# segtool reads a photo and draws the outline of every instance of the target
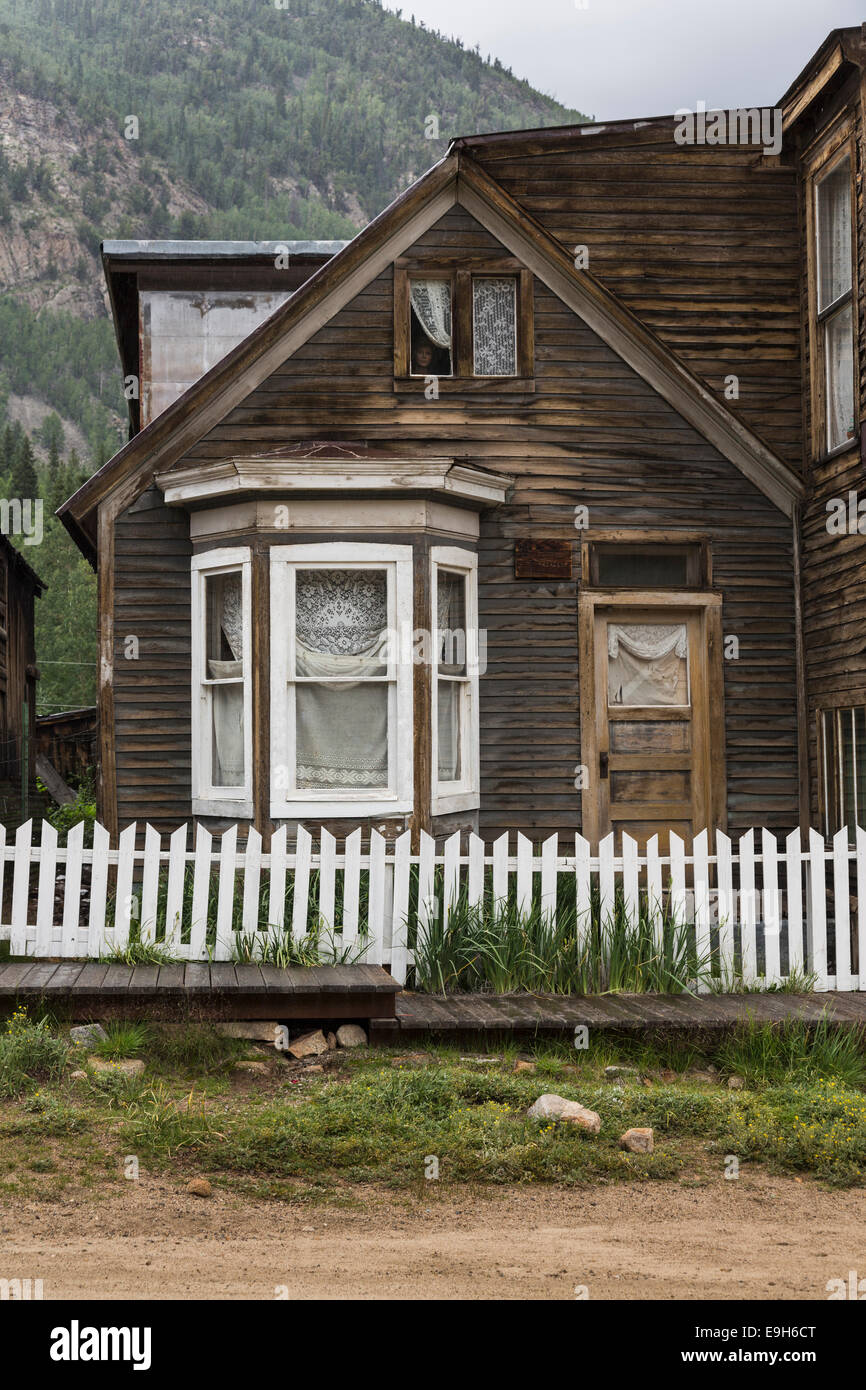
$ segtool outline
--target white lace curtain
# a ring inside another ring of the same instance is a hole
[[[516,324],[515,279],[503,277],[475,277],[472,282],[473,292],[473,316],[474,374],[483,376],[516,375]]]
[[[387,676],[387,578],[384,571],[323,570],[298,572],[296,580],[296,676],[316,679],[296,686],[297,784],[303,788],[378,787],[387,785],[388,686],[383,677]]]
[[[608,698],[611,705],[644,706],[688,704],[688,632],[685,624],[608,624]]]
[[[209,616],[214,626],[217,650],[221,649],[220,637],[224,638],[232,659],[208,658],[208,676],[216,680],[232,680],[235,684],[212,686],[213,734],[213,761],[212,778],[214,785],[227,787],[244,785],[244,713],[242,583],[240,573],[213,577],[208,583],[214,609]]]
[[[410,284],[410,294],[412,307],[426,335],[437,347],[451,351],[451,301],[450,282],[446,280],[432,279],[411,279]]]
[[[819,264],[818,286],[819,310],[825,309],[850,287],[852,282],[851,192],[849,164],[847,159],[817,185],[817,197]]]

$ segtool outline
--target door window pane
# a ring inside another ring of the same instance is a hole
[[[608,701],[610,706],[685,706],[689,705],[688,636],[686,624],[621,624],[609,623],[607,627],[608,641]]]

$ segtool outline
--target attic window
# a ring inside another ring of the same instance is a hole
[[[532,275],[510,259],[485,263],[471,269],[449,270],[397,264],[395,271],[395,383],[417,379],[419,386],[435,377],[439,384],[455,390],[465,379],[484,380],[493,389],[505,389],[532,378],[534,373]]]

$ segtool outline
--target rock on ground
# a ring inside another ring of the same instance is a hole
[[[107,1039],[108,1034],[99,1022],[75,1026],[70,1029],[70,1039],[74,1045],[91,1047],[98,1041]]]
[[[293,1056],[300,1059],[311,1055],[318,1056],[328,1051],[328,1040],[320,1029],[294,1039],[289,1045],[287,1051]]]
[[[342,1048],[350,1048],[368,1046],[368,1039],[366,1031],[359,1025],[352,1023],[340,1025],[336,1032],[337,1045]]]
[[[601,1119],[599,1115],[576,1102],[569,1101],[555,1094],[543,1094],[528,1108],[527,1117],[537,1119],[548,1119],[570,1123],[596,1135],[601,1129]]]
[[[740,1090],[744,1088],[745,1083],[743,1077],[738,1075],[731,1075],[728,1079],[727,1085],[729,1089],[736,1090]]]
[[[536,1070],[536,1063],[529,1061],[525,1061],[518,1059],[515,1063],[513,1069],[514,1074],[523,1072],[534,1073]]]
[[[606,1080],[635,1079],[639,1078],[641,1074],[638,1068],[627,1066],[607,1066],[604,1070]]]
[[[630,1128],[620,1137],[620,1148],[633,1153],[653,1153],[654,1144],[652,1128]]]
[[[199,1178],[194,1178],[188,1182],[186,1190],[192,1195],[200,1197],[208,1197],[212,1196],[212,1187],[210,1183],[207,1179]]]
[[[142,1059],[122,1059],[112,1060],[90,1055],[87,1060],[90,1067],[97,1073],[111,1073],[129,1076],[139,1075],[144,1072],[145,1064]]]
[[[280,1035],[281,1025],[276,1021],[239,1020],[215,1022],[213,1026],[214,1030],[222,1035],[247,1040],[265,1042],[273,1044]]]
[[[268,1070],[268,1066],[264,1061],[250,1060],[241,1060],[233,1064],[233,1071],[253,1075],[260,1075],[267,1074]]]

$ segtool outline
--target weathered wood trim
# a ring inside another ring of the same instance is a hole
[[[798,87],[787,102],[783,101],[783,132],[787,131],[819,96],[829,80],[842,65],[845,59],[841,44],[837,43],[813,77]]]
[[[798,506],[792,522],[794,618],[795,622],[795,649],[797,708],[799,822],[802,835],[807,836],[811,823],[811,800],[808,725],[808,706],[803,627],[802,577],[801,570],[802,563],[800,535],[802,519],[801,510]]]

